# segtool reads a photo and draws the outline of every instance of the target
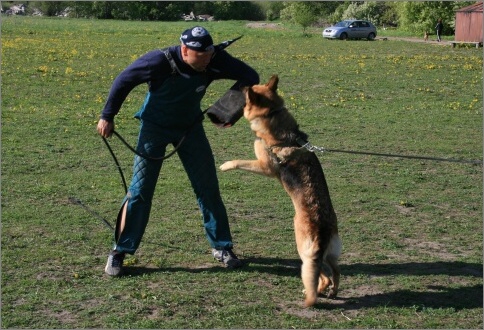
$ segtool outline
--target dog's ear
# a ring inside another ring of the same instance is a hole
[[[246,95],[247,99],[248,97],[249,102],[253,104],[257,104],[258,102],[258,94],[254,92],[252,88],[251,87],[247,87],[245,91]]]
[[[244,95],[247,94],[248,89],[250,89],[250,87],[246,86],[242,86],[244,87],[240,87],[240,90]]]
[[[268,83],[265,85],[271,90],[275,92],[277,90],[279,78],[278,79],[278,75],[273,75],[270,79]]]

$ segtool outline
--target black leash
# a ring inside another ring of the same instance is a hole
[[[174,155],[180,147],[184,141],[186,137],[187,131],[173,150],[168,154],[164,156],[160,157],[151,157],[147,155],[144,155],[140,153],[135,149],[117,132],[113,130],[113,134],[118,137],[119,140],[130,150],[135,154],[140,157],[150,160],[155,161],[159,161],[167,159]],[[127,186],[124,174],[117,158],[109,143],[103,135],[102,138],[112,157],[120,174],[124,188],[126,194],[127,192]]]
[[[161,157],[153,157],[143,154],[139,152],[128,143],[117,131],[113,130],[113,134],[131,151],[138,156],[148,160],[155,161],[160,161],[165,160],[169,158],[175,154],[181,146],[184,141],[191,130],[197,123],[203,120],[206,113],[210,108],[210,107],[202,111],[200,120],[196,120],[189,126],[180,140],[173,150],[169,153]],[[103,136],[101,136],[113,159],[120,174],[124,188],[126,194],[127,192],[127,186],[124,174],[118,160],[107,139]]]
[[[201,120],[196,120],[193,124],[189,126],[185,133],[173,150],[168,154],[162,157],[152,157],[140,153],[127,142],[120,134],[113,130],[113,132],[126,147],[138,156],[149,160],[158,161],[164,160],[174,155],[181,146],[184,141],[186,137],[194,126],[203,119],[205,114],[209,108],[208,108],[201,112]],[[69,197],[68,199],[70,203],[75,204],[80,206],[88,212],[95,217],[99,219],[109,228],[114,232],[115,228],[103,217],[101,215],[84,204],[81,200],[74,197]],[[127,192],[127,186],[126,182],[125,177],[120,164],[114,152],[106,138],[103,135],[102,138],[112,157],[120,174],[124,188],[126,194]]]
[[[74,197],[69,197],[68,200],[71,203],[79,206],[86,210],[88,212],[95,217],[99,219],[113,232],[115,232],[115,228],[103,217],[98,213],[87,206],[80,200]],[[156,243],[148,241],[144,243],[160,246],[161,246],[175,250],[176,249],[177,250],[180,248],[174,246],[162,243]]]
[[[299,143],[302,148],[306,148],[308,151],[313,152],[316,150],[322,152],[320,153],[328,152],[343,153],[364,155],[399,158],[414,159],[428,160],[446,162],[464,163],[471,164],[481,164],[484,163],[480,160],[464,160],[448,158],[443,158],[424,156],[407,155],[393,154],[381,153],[369,152],[353,151],[349,150],[333,149],[329,149],[321,147],[313,146],[308,142],[297,138],[298,145]]]
[[[393,157],[398,158],[415,159],[428,160],[444,162],[466,163],[471,164],[482,164],[482,161],[478,160],[466,160],[447,158],[442,158],[422,156],[409,155],[389,154],[382,153],[366,152],[351,151],[335,149],[325,149],[325,151],[332,152],[343,153],[356,154],[376,156],[385,157]]]
[[[126,194],[127,192],[127,186],[124,174],[116,156],[115,155],[107,140],[103,135],[102,138],[111,155],[115,162],[116,166],[117,167],[121,177],[125,192]],[[117,132],[116,135],[118,136]],[[124,140],[125,139],[121,140],[124,141]]]
[[[92,215],[99,219],[109,228],[114,232],[115,230],[115,228],[103,217],[98,213],[87,206],[80,200],[74,197],[69,197],[68,199],[70,203],[75,204],[80,206],[87,211]]]

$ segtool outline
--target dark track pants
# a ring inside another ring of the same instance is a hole
[[[206,236],[211,246],[218,249],[232,247],[232,240],[226,210],[220,195],[213,154],[201,122],[195,125],[188,133],[177,153],[182,162],[196,196],[203,218]],[[147,160],[139,156],[135,156],[132,180],[122,204],[122,209],[127,202],[126,216],[123,228],[116,228],[116,232],[122,231],[117,235],[117,241],[114,248],[118,251],[133,254],[138,247],[147,225],[157,180],[162,166],[162,161]],[[138,138],[137,151],[152,157],[162,157],[165,153],[167,144],[176,145],[185,134],[185,130],[177,130],[165,129],[146,121],[142,121]]]

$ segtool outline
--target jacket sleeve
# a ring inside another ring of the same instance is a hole
[[[115,115],[119,112],[122,105],[130,92],[138,85],[151,82],[157,71],[158,73],[164,57],[159,50],[156,50],[148,53],[140,57],[131,64],[118,75],[113,82],[106,102],[101,114],[101,118],[109,121],[113,121]]]
[[[213,75],[213,80],[224,79],[236,80],[235,84],[230,88],[233,90],[240,90],[241,87],[254,85],[259,83],[259,75],[253,68],[244,62],[232,56],[224,50],[217,53],[214,57],[211,64],[210,69]]]

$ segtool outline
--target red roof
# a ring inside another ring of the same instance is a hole
[[[457,10],[455,11],[457,12],[483,12],[483,2],[478,2],[472,5],[461,8]]]

